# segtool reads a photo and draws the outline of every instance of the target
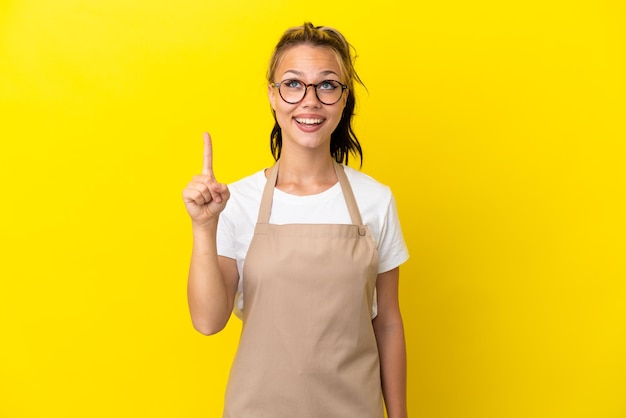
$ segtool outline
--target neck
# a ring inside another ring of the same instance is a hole
[[[280,165],[276,187],[285,192],[297,195],[308,195],[320,193],[331,187],[338,181],[335,170],[333,158],[330,155],[329,150],[326,150],[325,154],[317,153],[282,153],[280,160]]]

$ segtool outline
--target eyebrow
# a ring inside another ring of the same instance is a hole
[[[329,70],[325,70],[320,72],[320,75],[324,76],[331,75],[331,74],[336,76],[339,77],[339,76],[335,71]],[[298,76],[303,76],[304,74],[303,72],[296,70],[291,69],[286,71],[283,74],[283,76],[288,73],[292,73]]]

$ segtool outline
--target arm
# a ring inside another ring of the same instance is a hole
[[[378,300],[378,314],[373,321],[373,325],[379,351],[381,366],[382,389],[386,407],[389,418],[406,418],[408,413],[406,402],[406,353],[404,332],[402,319],[399,307],[398,296],[399,267],[378,275],[376,287]]]
[[[225,184],[218,183],[215,178],[212,167],[212,145],[210,136],[205,133],[204,138],[205,143],[202,175],[195,176],[183,191],[183,200],[192,222],[193,232],[193,247],[188,280],[188,302],[193,325],[201,333],[207,335],[214,334],[224,328],[230,316],[234,301],[238,278],[237,266],[235,260],[217,256],[216,235],[219,215],[225,207],[230,195],[228,188]]]
[[[193,225],[193,246],[188,279],[188,303],[193,325],[196,330],[205,335],[212,335],[222,330],[228,322],[233,306],[238,280],[238,272],[235,260],[217,255],[216,242],[216,229],[217,223],[207,226]]]

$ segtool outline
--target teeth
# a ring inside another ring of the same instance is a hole
[[[299,123],[303,124],[312,125],[321,124],[323,121],[323,119],[319,119],[301,118],[296,118],[295,120]]]

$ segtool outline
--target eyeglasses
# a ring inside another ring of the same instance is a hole
[[[306,84],[300,80],[288,79],[281,82],[274,82],[269,85],[278,88],[281,98],[287,103],[292,104],[296,104],[302,101],[305,97],[310,86],[314,86],[315,95],[320,102],[325,105],[333,105],[341,99],[343,92],[349,87],[335,80],[325,80],[315,84]]]

